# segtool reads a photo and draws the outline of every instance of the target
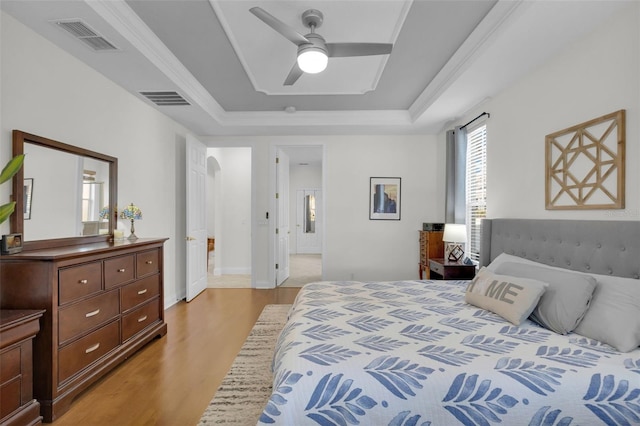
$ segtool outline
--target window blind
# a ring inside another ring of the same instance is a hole
[[[466,219],[468,240],[466,250],[466,255],[475,262],[479,261],[481,226],[482,219],[486,217],[486,125],[483,124],[475,128],[468,130],[467,139],[466,180]]]

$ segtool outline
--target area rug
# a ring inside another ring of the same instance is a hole
[[[292,305],[266,305],[217,391],[201,418],[198,425],[255,425],[258,420],[267,401],[271,394],[272,384],[271,364],[276,340],[286,321],[288,311]]]

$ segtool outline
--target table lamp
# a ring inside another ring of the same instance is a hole
[[[466,224],[453,224],[447,223],[444,228],[443,241],[446,245],[445,252],[445,257],[452,262],[459,262],[464,255],[464,251],[463,247],[467,240],[466,229]]]
[[[134,224],[134,220],[142,220],[142,213],[140,209],[132,203],[126,207],[120,214],[120,219],[129,219],[131,222],[131,233],[127,240],[134,241],[138,239],[138,238],[135,234]]]

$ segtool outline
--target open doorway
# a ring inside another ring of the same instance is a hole
[[[248,288],[252,287],[251,262],[251,221],[252,165],[251,161],[252,149],[248,147],[224,147],[220,148],[207,148],[207,232],[208,241],[207,260],[207,287],[212,288]]]
[[[289,245],[288,257],[289,277],[280,285],[284,287],[299,287],[307,283],[322,280],[322,261],[324,226],[323,189],[323,146],[278,146],[288,157],[288,187],[287,211],[289,219]]]

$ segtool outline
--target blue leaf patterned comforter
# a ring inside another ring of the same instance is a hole
[[[491,312],[464,303],[465,281],[403,281],[399,282],[321,282],[305,285],[290,312],[289,320],[279,337],[273,361],[274,375],[273,391],[258,423],[293,426],[320,425],[424,426],[429,425],[529,425],[533,426],[622,425],[640,425],[640,349],[627,353],[619,353],[607,345],[575,334],[561,336],[527,321],[518,328]]]

